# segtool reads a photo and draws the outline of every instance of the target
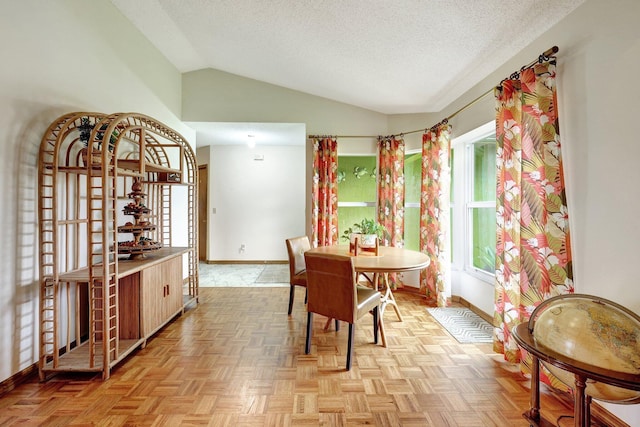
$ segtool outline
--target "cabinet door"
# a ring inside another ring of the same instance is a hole
[[[141,327],[143,336],[148,336],[154,332],[162,325],[173,315],[182,308],[182,257],[175,257],[158,264],[141,270]]]
[[[175,257],[162,264],[163,270],[163,276],[165,279],[167,288],[164,300],[164,315],[166,320],[181,310],[183,306],[182,287],[182,257]]]
[[[163,305],[163,291],[164,287],[162,273],[161,263],[144,269],[140,272],[141,280],[141,328],[143,336],[147,336],[154,332],[162,323],[164,314]]]

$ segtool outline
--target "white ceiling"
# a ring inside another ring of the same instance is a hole
[[[491,73],[582,3],[583,0],[110,0],[181,72],[212,68],[387,114],[438,112]]]
[[[306,129],[304,124],[300,123],[248,123],[226,122],[184,122],[190,127],[196,130],[197,146],[216,145],[233,145],[248,144],[251,140],[257,145],[274,145],[278,146],[295,145],[303,145],[306,140]]]

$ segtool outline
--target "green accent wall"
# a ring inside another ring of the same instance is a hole
[[[339,177],[344,173],[344,180],[338,184],[338,198],[339,202],[375,202],[377,197],[376,190],[376,156],[339,156],[338,163],[338,169]],[[362,171],[367,171],[363,174],[361,173],[359,178],[353,173],[356,168]]]
[[[345,177],[342,181],[338,183],[338,202],[369,202],[375,204],[377,196],[376,175],[376,165],[377,161],[376,156],[339,156],[338,163],[338,170],[339,176]],[[348,228],[366,218],[375,219],[377,218],[375,206],[365,207],[344,207],[339,207],[338,218],[338,231],[339,237]],[[357,175],[353,172],[357,170],[361,172]],[[341,243],[347,242],[341,239]]]
[[[338,202],[369,202],[375,204],[377,197],[376,175],[375,170],[377,162],[376,156],[340,156],[338,160],[338,170],[340,175],[344,174],[344,180],[338,184]],[[411,153],[405,159],[405,201],[409,203],[419,203],[420,197],[421,173],[421,153]],[[339,235],[354,224],[365,218],[377,219],[377,214],[374,206],[366,207],[349,207],[341,206],[338,212],[338,231]],[[420,212],[419,207],[405,209],[405,247],[410,249],[419,250],[419,218]],[[356,169],[367,173],[361,173],[359,179],[356,175]]]

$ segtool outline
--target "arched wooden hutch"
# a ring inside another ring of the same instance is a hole
[[[53,373],[75,371],[101,372],[103,380],[108,378],[112,367],[137,348],[145,346],[148,338],[187,306],[198,302],[197,207],[197,165],[193,150],[180,134],[150,117],[134,113],[105,114],[90,112],[75,112],[61,116],[50,125],[42,140],[39,157],[40,317],[40,347],[39,368],[41,380]]]

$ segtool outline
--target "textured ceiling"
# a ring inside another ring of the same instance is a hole
[[[583,0],[246,0],[111,0],[127,17],[182,73],[208,67],[388,114],[439,111],[485,77],[578,6]]]
[[[110,0],[181,72],[212,68],[387,114],[438,112],[487,76],[582,3],[585,0]]]

